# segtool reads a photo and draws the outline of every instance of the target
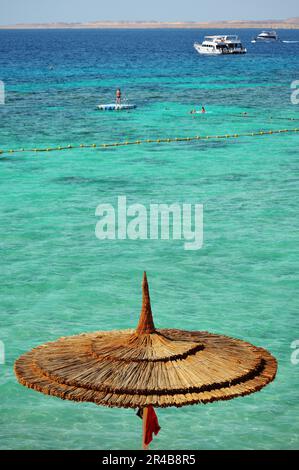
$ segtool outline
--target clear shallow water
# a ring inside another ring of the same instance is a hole
[[[140,447],[141,423],[132,410],[112,410],[89,404],[77,404],[41,395],[17,384],[12,371],[13,361],[24,351],[60,336],[98,329],[130,328],[136,326],[140,307],[140,287],[142,271],[147,269],[152,295],[152,303],[157,326],[208,330],[242,338],[269,349],[279,361],[277,380],[259,393],[227,402],[158,411],[161,431],[151,448],[241,449],[298,449],[298,366],[290,364],[291,342],[298,337],[298,301],[296,297],[298,262],[298,134],[281,135],[228,140],[124,147],[106,150],[74,150],[44,154],[4,154],[0,159],[1,258],[0,337],[6,348],[6,365],[1,365],[0,388],[0,449],[120,449]],[[86,143],[105,143],[130,139],[207,135],[298,127],[298,121],[288,121],[289,116],[298,119],[298,108],[290,103],[290,83],[299,77],[299,43],[251,44],[252,31],[239,31],[248,52],[246,56],[223,57],[200,57],[191,46],[205,31],[112,31],[0,31],[0,79],[6,83],[6,106],[0,106],[0,148],[23,148]],[[184,202],[204,204],[204,247],[196,252],[184,251],[182,241],[98,241],[94,235],[96,206],[105,201],[115,205],[118,195],[126,195],[129,203]],[[127,97],[139,106],[134,112],[100,113],[95,108],[97,103],[112,102],[116,86],[121,86]],[[282,39],[299,41],[299,31],[281,31]],[[208,114],[191,116],[189,110],[206,105]],[[237,115],[245,111],[249,114],[246,118]]]

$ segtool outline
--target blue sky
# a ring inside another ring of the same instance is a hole
[[[82,22],[100,20],[127,20],[188,21],[210,21],[240,19],[278,19],[299,16],[298,0],[187,0],[66,0],[0,0],[0,24],[8,24],[32,22],[55,22],[59,21],[72,22]]]

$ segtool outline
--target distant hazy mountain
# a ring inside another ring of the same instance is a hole
[[[253,20],[251,21],[237,20],[229,21],[207,22],[197,22],[193,21],[187,22],[159,22],[154,20],[152,21],[136,21],[132,22],[124,21],[93,21],[85,23],[68,23],[64,22],[52,23],[16,24],[14,25],[0,25],[0,29],[97,29],[116,28],[123,29],[127,28],[131,29],[146,28],[144,29],[167,28],[184,28],[189,29],[212,28],[262,28],[285,29],[299,29],[299,17],[283,19],[273,19],[258,21]]]

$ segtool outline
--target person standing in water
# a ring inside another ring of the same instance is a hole
[[[120,105],[121,103],[121,91],[119,87],[116,91],[116,104]]]
[[[206,111],[204,106],[202,106],[201,113],[205,113]]]

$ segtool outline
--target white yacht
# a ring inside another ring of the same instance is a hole
[[[214,36],[205,36],[202,43],[194,43],[194,47],[198,53],[203,54],[215,55],[230,54],[243,54],[247,52],[246,48],[244,48],[238,36],[236,35],[216,35]]]
[[[276,32],[276,31],[271,30],[273,31],[263,31],[251,41],[254,42],[260,42],[277,41],[279,38]]]

